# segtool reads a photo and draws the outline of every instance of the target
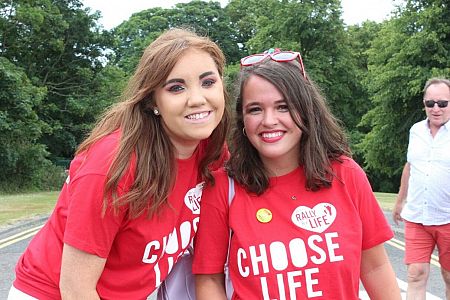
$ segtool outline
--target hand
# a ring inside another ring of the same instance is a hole
[[[396,225],[399,225],[399,222],[403,222],[403,219],[400,214],[401,214],[403,207],[403,201],[397,201],[395,205],[393,210],[392,215],[393,220]]]

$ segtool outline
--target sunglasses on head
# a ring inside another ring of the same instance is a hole
[[[292,61],[298,59],[300,66],[301,72],[304,78],[306,78],[303,62],[302,58],[299,52],[287,51],[282,51],[279,49],[272,49],[274,48],[268,50],[263,53],[255,54],[245,57],[240,60],[241,67],[245,67],[253,65],[261,62],[269,56],[273,61],[280,62],[285,62]]]
[[[448,100],[424,100],[425,106],[429,108],[433,108],[435,104],[437,104],[439,108],[444,108],[448,106]]]

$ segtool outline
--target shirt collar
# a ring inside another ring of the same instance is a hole
[[[439,131],[441,127],[442,129],[442,127],[446,129],[444,130],[450,131],[450,120],[449,120],[439,128]],[[429,123],[429,119],[427,117],[426,122],[426,126],[429,130],[430,128]]]

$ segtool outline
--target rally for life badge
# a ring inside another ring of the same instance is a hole
[[[257,211],[256,216],[257,220],[262,223],[267,223],[271,221],[272,219],[272,213],[269,209],[263,208],[262,208]]]

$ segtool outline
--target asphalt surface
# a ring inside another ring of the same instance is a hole
[[[14,279],[14,269],[16,262],[27,246],[32,237],[40,228],[47,218],[47,215],[43,215],[22,221],[6,226],[0,227],[0,300],[7,299],[7,295],[10,287]],[[391,223],[392,228],[395,233],[395,237],[392,241],[387,242],[385,246],[397,276],[400,288],[402,289],[402,294],[405,300],[406,282],[406,267],[403,263],[404,250],[402,249],[403,237],[403,223],[399,226],[392,223],[390,212],[385,212],[386,217]],[[445,299],[445,290],[439,267],[431,263],[431,272],[427,288],[427,300],[434,300]],[[363,290],[361,285],[361,299],[369,299]],[[148,299],[155,300],[155,295],[151,295]]]

